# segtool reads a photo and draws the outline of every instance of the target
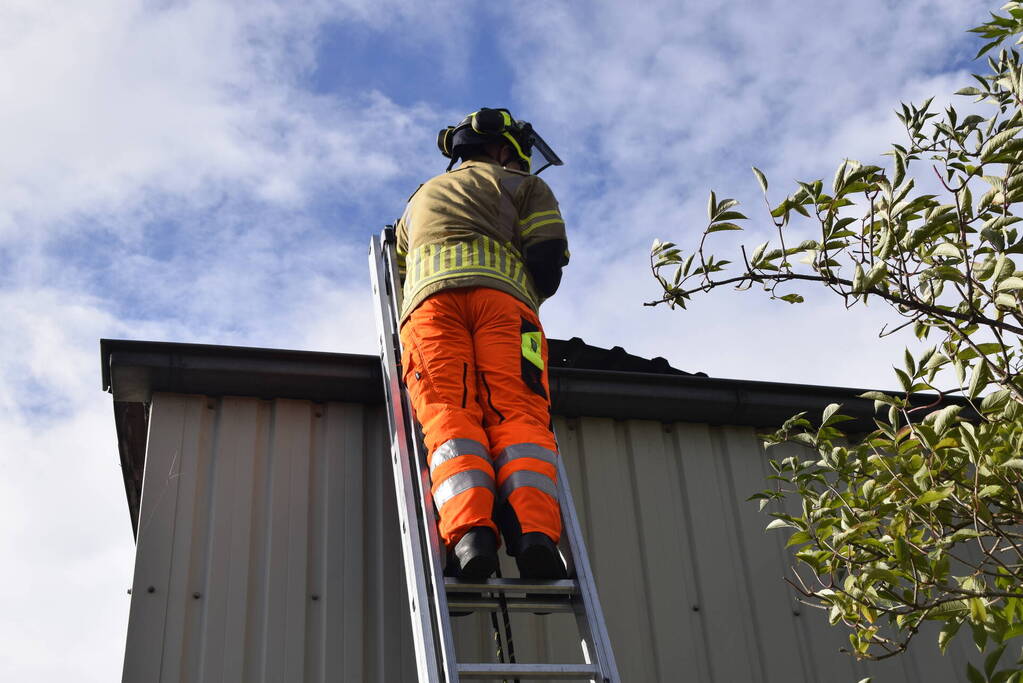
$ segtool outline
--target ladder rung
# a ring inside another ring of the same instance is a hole
[[[452,578],[445,578],[445,587],[448,592],[470,592],[474,593],[493,592],[527,592],[532,594],[575,595],[578,591],[578,584],[572,580],[541,580],[519,579],[489,579],[483,582],[465,582]]]
[[[572,613],[575,608],[568,600],[559,599],[505,598],[505,603],[509,612],[562,613]],[[476,611],[497,611],[501,609],[500,601],[496,598],[479,598],[474,596],[458,597],[449,596],[448,603],[449,611],[455,612]]]
[[[594,665],[586,664],[472,664],[460,663],[458,666],[459,676],[464,679],[486,680],[508,678],[533,679],[579,680],[603,679]]]

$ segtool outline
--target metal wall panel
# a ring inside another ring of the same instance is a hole
[[[415,676],[382,411],[373,405],[155,394],[152,404],[124,676],[124,682],[308,682],[413,681]],[[977,657],[958,642],[944,658],[937,653],[933,633],[921,634],[910,655],[874,665],[858,663],[837,651],[846,642],[842,631],[827,626],[823,613],[801,607],[785,584],[784,534],[763,532],[767,520],[745,497],[764,487],[767,465],[752,429],[597,418],[555,419],[623,681],[853,683],[870,674],[876,683],[961,683],[966,657]],[[512,614],[515,651],[521,661],[582,662],[573,620],[569,615],[536,616]],[[456,645],[461,661],[494,661],[489,616],[456,618]],[[505,576],[516,576],[508,557],[501,557]]]
[[[397,546],[393,539],[395,511],[385,446],[382,410],[360,404],[330,403],[156,394],[153,399],[123,681],[128,682],[272,682],[403,681],[415,679]]]

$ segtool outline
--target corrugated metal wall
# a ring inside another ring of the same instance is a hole
[[[124,676],[124,682],[307,682],[412,681],[415,677],[381,408],[366,405],[158,394],[153,397]],[[961,682],[968,650],[959,643],[945,658],[937,653],[932,632],[920,636],[910,655],[867,667],[839,653],[845,634],[827,626],[822,613],[801,607],[784,584],[783,534],[762,532],[767,520],[744,498],[764,487],[766,464],[751,428],[581,418],[556,421],[623,681],[783,682],[850,682],[873,674],[875,683]],[[521,661],[581,661],[572,617],[512,615],[516,650]],[[494,649],[486,616],[455,619],[461,661],[492,661]]]

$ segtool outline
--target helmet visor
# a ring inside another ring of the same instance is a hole
[[[532,127],[528,122],[520,122],[516,121],[513,125],[515,137],[519,140],[526,154],[530,154],[532,150],[539,152],[546,162],[534,173],[538,174],[547,167],[553,165],[558,166],[563,165],[563,161]]]

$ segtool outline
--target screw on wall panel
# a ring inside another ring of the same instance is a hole
[[[311,598],[314,601],[318,601],[319,599],[319,595],[317,594],[313,594],[312,593]]]
[[[691,609],[692,609],[693,612],[699,612],[700,610],[700,609],[699,605],[692,605]]]
[[[147,588],[147,592],[151,594],[154,593],[155,593],[156,590],[154,586],[150,586]]]
[[[669,424],[664,424],[663,427],[663,431],[666,433],[672,433],[673,429],[673,426]]]
[[[128,588],[127,590],[127,594],[130,595],[132,594],[132,588]]]
[[[207,408],[210,410],[215,410],[216,406],[216,404],[214,400],[209,400],[207,403]]]
[[[201,597],[201,593],[199,592],[193,592],[192,597],[195,599],[200,599]]]
[[[793,610],[792,612],[793,616],[797,616],[797,618],[801,614],[799,610]]]

